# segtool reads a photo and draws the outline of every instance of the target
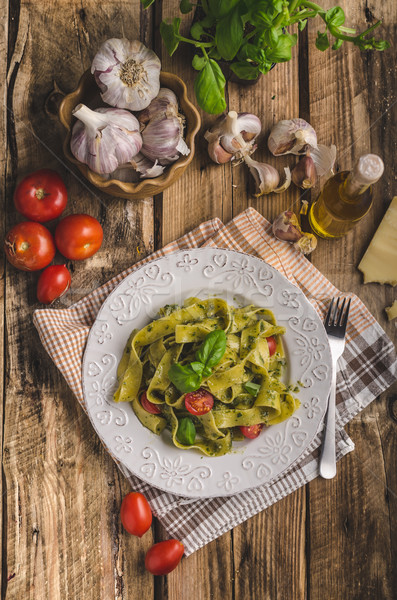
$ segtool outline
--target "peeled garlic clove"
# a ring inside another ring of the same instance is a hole
[[[144,109],[158,95],[160,87],[160,75],[161,63],[156,54],[137,40],[131,41],[124,39],[111,38],[104,42],[100,47],[92,62],[91,70],[101,91],[102,100],[112,106],[137,111]]]
[[[336,145],[331,145],[330,147],[320,144],[315,148],[311,149],[311,156],[314,162],[317,173],[319,177],[326,175],[331,172],[332,173],[334,166],[336,158]]]
[[[278,239],[282,241],[294,242],[298,242],[302,238],[303,234],[300,227],[298,220],[295,214],[291,211],[283,211],[274,221],[272,225],[272,229],[274,236]]]
[[[113,173],[119,166],[128,162],[139,152],[142,146],[142,138],[139,132],[139,124],[135,116],[126,110],[111,108],[99,108],[94,111],[82,104],[78,104],[73,111],[73,115],[79,120],[73,126],[70,146],[73,154],[80,162],[87,164],[92,171],[101,174]]]
[[[317,177],[316,168],[313,160],[309,151],[295,166],[292,170],[291,178],[294,184],[302,189],[307,189],[311,188],[315,185],[317,181]]]
[[[146,108],[139,114],[138,119],[141,123],[145,124],[153,118],[166,115],[167,116],[178,116],[178,101],[174,92],[167,88],[160,88],[159,94],[152,100],[147,108]]]
[[[166,116],[164,115],[150,120],[141,132],[143,143],[141,153],[154,163],[157,159],[160,164],[168,164],[178,159],[180,154],[189,154],[190,150],[183,139],[183,123],[181,118],[177,116]]]
[[[273,155],[277,156],[290,153],[294,154],[298,154],[307,146],[313,148],[317,148],[317,136],[315,131],[311,125],[304,120],[299,118],[288,120],[283,120],[276,124],[273,128],[268,139],[268,146]]]

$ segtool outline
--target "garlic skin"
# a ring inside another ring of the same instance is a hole
[[[73,115],[79,120],[73,126],[70,146],[72,154],[81,162],[88,165],[91,170],[100,174],[108,174],[116,170],[119,166],[128,162],[139,152],[142,146],[142,138],[139,132],[139,123],[135,116],[126,110],[111,108],[99,108],[94,111],[82,104],[78,104],[73,111]]]
[[[190,150],[183,139],[183,126],[182,119],[177,116],[169,116],[161,116],[151,119],[142,130],[141,133],[143,141],[141,152],[146,158],[150,159],[154,164],[157,159],[161,166],[170,164],[179,158],[180,154],[188,155]]]
[[[126,39],[111,38],[104,42],[100,47],[92,62],[91,71],[101,91],[102,100],[113,107],[124,108],[134,111],[139,111],[147,107],[152,100],[158,95],[160,87],[160,75],[161,63],[156,54],[145,46],[139,40],[130,41]]]
[[[159,93],[142,112],[138,116],[139,123],[146,124],[153,118],[164,116],[178,116],[178,101],[174,92],[167,88],[160,88]]]
[[[317,148],[317,136],[315,131],[311,125],[304,120],[299,118],[288,120],[282,120],[275,125],[271,131],[268,141],[268,147],[272,154],[276,156],[292,153],[297,155],[307,146],[313,148]]]
[[[166,167],[159,165],[157,159],[154,163],[140,153],[141,154],[136,155],[131,162],[132,165],[139,174],[141,179],[150,178],[154,178],[160,176],[164,171]]]
[[[334,165],[336,160],[336,145],[331,145],[330,147],[320,144],[318,144],[317,148],[311,148],[311,156],[313,160],[316,170],[318,176],[320,177],[329,173],[333,174]]]
[[[278,171],[271,165],[253,160],[250,156],[244,156],[244,160],[248,166],[251,174],[255,182],[256,188],[253,194],[256,198],[273,192],[280,193],[284,191],[289,187],[291,180],[290,172],[289,168],[285,168],[286,180],[282,186],[278,187],[280,179]]]
[[[290,211],[284,211],[273,222],[272,227],[273,235],[279,240],[293,243],[295,249],[299,250],[306,255],[312,252],[317,246],[317,239],[313,234],[302,232],[297,218],[294,212]]]
[[[215,150],[219,145],[226,153],[240,157],[246,154],[250,154],[253,150],[255,141],[261,130],[261,120],[256,116],[249,113],[241,113],[239,114],[235,111],[229,111],[228,115],[223,115],[217,119],[213,126],[205,133],[204,138],[209,142],[209,151],[210,157],[214,160],[213,155],[218,157],[217,163],[219,164],[223,161],[219,161],[220,151],[216,152]]]
[[[224,150],[219,141],[219,139],[216,139],[208,144],[208,153],[210,157],[215,163],[220,164],[224,164],[232,160],[233,154],[229,153],[225,150]]]
[[[313,160],[308,150],[306,155],[298,162],[292,170],[291,176],[294,184],[302,189],[310,189],[315,185],[317,181],[317,177],[316,168]]]

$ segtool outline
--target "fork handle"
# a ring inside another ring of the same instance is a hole
[[[336,376],[337,366],[336,361],[333,365],[332,383],[328,403],[325,425],[325,432],[320,461],[320,474],[323,478],[328,479],[334,478],[336,474],[336,459],[335,436],[335,422],[336,400]]]

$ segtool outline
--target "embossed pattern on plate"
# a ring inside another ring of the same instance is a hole
[[[147,264],[127,276],[109,296],[101,308],[89,334],[83,361],[83,389],[89,416],[95,429],[109,451],[134,474],[149,483],[168,492],[195,498],[231,495],[269,482],[291,467],[307,449],[322,425],[331,381],[331,359],[327,335],[317,314],[302,292],[276,270],[259,258],[229,250],[206,248],[180,251]],[[113,394],[117,386],[117,366],[131,331],[142,327],[155,317],[161,307],[167,304],[181,303],[190,296],[205,297],[218,296],[235,305],[252,303],[273,310],[279,324],[285,326],[284,347],[287,359],[286,377],[289,382],[301,381],[304,386],[297,395],[301,402],[300,408],[288,421],[265,429],[257,439],[234,443],[232,453],[222,457],[207,457],[194,450],[184,451],[174,447],[166,433],[157,437],[140,424],[129,403],[114,403]]]

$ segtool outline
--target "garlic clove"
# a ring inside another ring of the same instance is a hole
[[[234,155],[238,153],[242,155],[251,153],[254,142],[261,131],[261,121],[257,116],[249,113],[241,113],[239,114],[235,111],[229,111],[228,115],[223,115],[217,119],[211,128],[205,133],[204,137],[211,145],[211,158],[217,162],[213,157],[216,153],[225,159],[221,162],[227,162],[226,157],[228,156],[222,154],[218,147],[219,145],[228,154]]]
[[[317,173],[319,177],[326,175],[333,172],[333,170],[336,158],[336,145],[331,145],[330,147],[320,144],[318,144],[317,148],[311,148],[311,156],[314,162]]]
[[[229,153],[225,150],[223,148],[219,143],[219,139],[215,139],[208,144],[208,153],[210,157],[215,163],[219,164],[223,164],[228,162],[233,158],[233,154]]]
[[[297,218],[294,212],[290,211],[283,211],[274,221],[272,225],[272,230],[275,237],[282,241],[293,243],[294,248],[306,254],[308,254],[316,248],[317,244],[317,239],[313,234],[302,232]]]
[[[313,160],[308,150],[306,155],[298,162],[292,170],[292,180],[294,184],[302,189],[307,189],[311,188],[315,185],[317,181],[317,177],[316,168]]]
[[[294,242],[298,242],[302,238],[303,234],[300,228],[298,220],[295,214],[291,211],[283,211],[274,221],[272,225],[272,229],[274,236],[278,239],[282,241]]]
[[[131,41],[124,39],[111,38],[104,42],[100,47],[92,62],[91,70],[101,91],[102,100],[112,106],[137,111],[144,109],[158,95],[160,87],[160,74],[161,64],[159,59],[154,52],[146,47],[138,40]]]
[[[299,118],[288,120],[282,120],[275,125],[271,131],[268,140],[268,146],[273,155],[277,156],[290,153],[294,154],[298,154],[307,146],[313,148],[317,148],[317,136],[315,131],[311,125],[304,120]]]
[[[265,163],[260,163],[254,160],[249,156],[245,156],[244,159],[248,166],[255,183],[255,188],[253,195],[257,197],[271,193],[277,188],[279,181],[279,172],[273,167]]]
[[[174,92],[167,88],[160,88],[159,94],[152,100],[147,108],[146,108],[139,114],[138,119],[141,123],[146,124],[153,118],[160,116],[178,116],[178,101]]]
[[[78,104],[73,111],[73,115],[79,120],[73,126],[70,146],[73,154],[80,162],[87,164],[92,171],[101,174],[110,173],[114,171],[122,164],[129,162],[140,150],[142,146],[142,138],[139,132],[139,124],[135,116],[125,110],[110,108],[99,108],[94,111],[82,104]]]

